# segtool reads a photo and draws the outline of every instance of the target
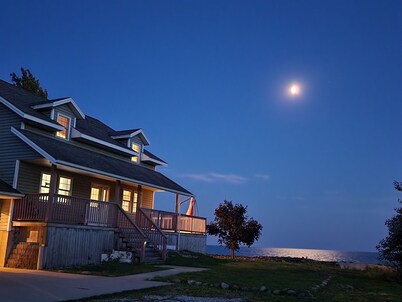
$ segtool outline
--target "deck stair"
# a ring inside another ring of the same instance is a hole
[[[24,242],[20,242],[16,244],[11,252],[6,264],[6,267],[14,268],[35,269],[37,268],[37,262],[39,250],[39,243]]]
[[[162,258],[160,252],[154,248],[155,247],[151,244],[146,244],[145,249],[144,258],[143,263],[150,264],[164,264],[165,262]]]

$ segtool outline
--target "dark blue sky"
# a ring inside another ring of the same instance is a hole
[[[392,215],[398,195],[393,189],[393,180],[402,180],[401,98],[402,66],[402,1],[290,1],[50,1],[2,3],[0,13],[0,79],[10,81],[9,74],[23,66],[30,69],[47,89],[51,98],[71,96],[85,113],[101,119],[116,129],[143,128],[151,143],[150,150],[169,162],[169,167],[160,170],[196,194],[201,214],[211,220],[216,206],[225,199],[248,205],[250,215],[264,224],[263,236],[257,245],[272,247],[321,248],[347,250],[374,250],[377,243],[386,233],[384,220]],[[174,210],[174,196],[170,194],[158,194],[155,207]],[[284,91],[294,80],[302,85],[301,96],[291,99]]]

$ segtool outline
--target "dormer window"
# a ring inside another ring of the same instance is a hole
[[[64,127],[64,130],[58,131],[55,136],[68,140],[70,135],[71,119],[70,117],[62,115],[63,114],[58,114],[57,117],[57,122]]]
[[[133,156],[131,157],[131,161],[138,163],[139,162],[139,158],[141,151],[141,147],[140,145],[135,143],[131,143],[131,149],[137,153],[139,154],[135,156]]]

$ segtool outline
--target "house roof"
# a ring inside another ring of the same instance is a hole
[[[87,135],[101,140],[107,142],[116,146],[126,148],[127,150],[131,150],[127,145],[113,139],[109,134],[110,132],[114,132],[114,130],[99,120],[86,114],[85,119],[81,119],[76,121],[76,129],[82,133]]]
[[[85,119],[85,115],[77,105],[74,100],[70,97],[66,97],[64,98],[60,98],[51,100],[47,100],[46,102],[39,103],[32,106],[33,109],[38,109],[51,108],[66,104],[68,105],[75,114],[76,116],[82,118],[80,119]]]
[[[13,85],[2,80],[0,80],[0,102],[24,118],[52,127],[59,130],[63,130],[63,127],[42,113],[32,108],[33,105],[40,103],[47,102],[48,100],[30,92],[20,87]]]
[[[5,182],[4,181],[0,179],[0,196],[15,197],[23,197],[24,195],[17,190],[13,188]]]
[[[145,145],[149,145],[150,143],[148,139],[142,129],[132,129],[128,130],[123,130],[110,132],[109,135],[114,139],[126,139],[131,138],[135,136],[140,136],[141,139],[144,144]]]
[[[163,190],[188,196],[194,195],[187,190],[157,171],[152,170],[133,163],[115,158],[89,150],[81,148],[58,139],[44,136],[25,130],[17,130],[13,127],[12,132],[40,154],[54,164],[60,165],[115,178],[120,180],[132,182]]]
[[[120,153],[135,155],[130,147],[115,138],[120,138],[124,137],[129,138],[135,135],[140,135],[145,145],[149,145],[149,141],[143,132],[141,128],[126,130],[116,131],[99,120],[93,117],[84,114],[70,97],[48,100],[22,88],[0,80],[0,103],[2,103],[21,116],[28,119],[58,130],[63,130],[62,126],[41,112],[40,109],[49,108],[65,104],[69,104],[80,117],[83,117],[76,120],[76,125],[75,129],[79,131],[76,137],[72,137],[73,139],[84,140],[91,144],[99,144],[106,148],[116,149]],[[143,153],[148,156],[145,160],[157,165],[162,164],[168,164],[148,151]]]
[[[167,165],[167,163],[163,160],[158,157],[147,150],[144,150],[143,153],[147,157],[141,160],[150,161],[157,164],[163,165]]]

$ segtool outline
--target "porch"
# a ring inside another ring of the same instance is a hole
[[[137,208],[136,213],[126,213],[119,203],[98,201],[56,194],[40,193],[37,194],[28,194],[21,199],[14,200],[13,221],[13,226],[17,228],[24,228],[25,237],[18,241],[23,242],[32,242],[38,246],[37,257],[38,268],[47,268],[60,266],[61,259],[71,259],[67,261],[73,265],[75,260],[70,258],[77,256],[77,244],[84,250],[90,250],[94,246],[98,247],[98,254],[111,246],[115,249],[134,252],[141,262],[145,260],[146,249],[152,249],[159,255],[162,260],[166,259],[167,244],[175,241],[177,249],[183,246],[178,239],[172,241],[172,236],[178,238],[191,235],[190,240],[202,241],[204,245],[205,238],[206,218],[189,216],[176,213],[151,209]],[[62,245],[76,251],[70,255],[65,251],[61,251]],[[90,258],[94,258],[96,253],[92,252]],[[66,242],[60,243],[65,238]],[[85,258],[81,254],[80,258]]]
[[[37,194],[28,194],[24,197],[14,201],[13,221],[29,221],[81,225],[99,226],[115,228],[120,226],[122,222],[128,219],[137,225],[142,230],[150,227],[161,230],[166,233],[178,232],[186,234],[193,234],[206,235],[206,218],[186,215],[178,213],[145,208],[138,208],[134,215],[127,214],[121,207],[119,203],[98,201],[55,194],[51,198],[49,194],[39,193]],[[54,201],[49,203],[50,198]]]

